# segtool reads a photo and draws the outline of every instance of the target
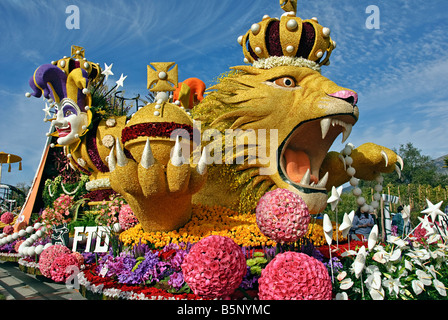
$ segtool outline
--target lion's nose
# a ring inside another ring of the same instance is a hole
[[[335,93],[329,94],[327,95],[344,100],[354,106],[357,104],[358,100],[358,94],[352,91],[348,90],[342,90]]]

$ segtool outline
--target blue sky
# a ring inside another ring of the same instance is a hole
[[[64,1],[58,0],[43,1],[1,0],[0,5],[0,28],[1,32],[0,51],[0,151],[13,153],[23,157],[23,171],[18,171],[17,164],[9,174],[4,166],[2,182],[14,185],[19,182],[31,183],[39,162],[50,124],[44,122],[43,100],[34,98],[27,99],[24,94],[29,91],[28,80],[38,66],[70,54],[71,44],[85,47],[87,59],[101,65],[113,63],[114,76],[108,78],[111,85],[123,74],[128,76],[123,85],[127,96],[146,95],[146,66],[151,62],[176,62],[179,67],[179,81],[191,77],[199,77],[207,84],[211,84],[216,77],[233,66],[243,64],[243,55],[236,39],[247,31],[253,23],[261,21],[264,14],[279,18],[282,13],[278,0],[160,0],[121,1],[115,0]],[[298,15],[305,19],[317,17],[322,25],[330,28],[332,37],[337,43],[337,48],[332,54],[330,66],[324,67],[322,73],[340,85],[357,91],[359,95],[360,120],[356,124],[348,141],[357,146],[365,142],[374,142],[393,149],[410,141],[425,154],[435,158],[448,154],[448,137],[446,130],[448,115],[448,1],[398,0],[390,1],[368,0],[298,0]],[[80,29],[66,29],[66,7],[74,4],[80,9]],[[366,20],[370,14],[365,11],[369,5],[376,5],[380,11],[379,29],[366,29]],[[339,137],[332,148],[339,151],[342,147]]]

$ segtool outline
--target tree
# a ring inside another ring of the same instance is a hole
[[[411,142],[400,146],[398,151],[394,149],[397,154],[401,156],[404,162],[404,167],[401,173],[401,178],[395,173],[384,175],[384,185],[390,184],[397,185],[414,183],[412,184],[422,184],[429,185],[433,187],[440,185],[448,185],[448,176],[437,172],[437,167],[429,156],[423,155],[420,150],[413,146]]]

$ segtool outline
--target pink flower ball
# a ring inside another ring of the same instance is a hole
[[[279,188],[268,192],[261,197],[256,208],[256,222],[261,232],[266,236],[277,242],[286,243],[295,242],[306,234],[310,220],[309,210],[306,204],[300,196],[286,189]]]
[[[258,281],[259,287],[259,296],[260,300],[332,300],[332,286],[329,274],[325,266],[319,261],[314,258],[302,253],[294,252],[286,252],[277,255],[262,271],[261,276]]]
[[[138,224],[139,222],[129,205],[123,205],[119,211],[118,220],[122,230],[127,230],[132,227]]]
[[[71,254],[77,259],[79,266],[82,266],[84,263],[84,258],[82,254],[78,252],[72,252]]]
[[[243,278],[247,271],[246,261],[243,253],[240,247],[231,239],[227,237],[215,235],[211,235],[201,240],[194,245],[183,261],[182,268],[184,279],[195,294],[208,298],[218,298],[232,294],[241,283]]]
[[[73,274],[74,271],[79,270],[79,265],[78,261],[76,257],[70,253],[64,253],[55,258],[51,265],[50,271],[51,279],[56,282],[65,282],[68,277]],[[75,269],[67,268],[74,265]]]
[[[70,249],[62,245],[53,245],[47,248],[48,249],[43,250],[39,257],[39,269],[44,276],[48,278],[51,278],[51,266],[54,260],[61,255],[67,253],[71,253]]]
[[[9,235],[13,233],[14,229],[11,225],[6,225],[3,229],[3,233]]]
[[[13,222],[14,218],[13,214],[10,212],[6,212],[1,215],[0,220],[1,222],[8,225],[9,224],[12,222]]]

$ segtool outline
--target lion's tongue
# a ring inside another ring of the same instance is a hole
[[[290,180],[296,183],[300,183],[301,179],[305,174],[308,169],[310,169],[310,160],[306,153],[302,151],[297,151],[287,148],[284,153],[284,156],[286,164],[286,172]],[[318,182],[317,178],[311,175],[310,182]]]

